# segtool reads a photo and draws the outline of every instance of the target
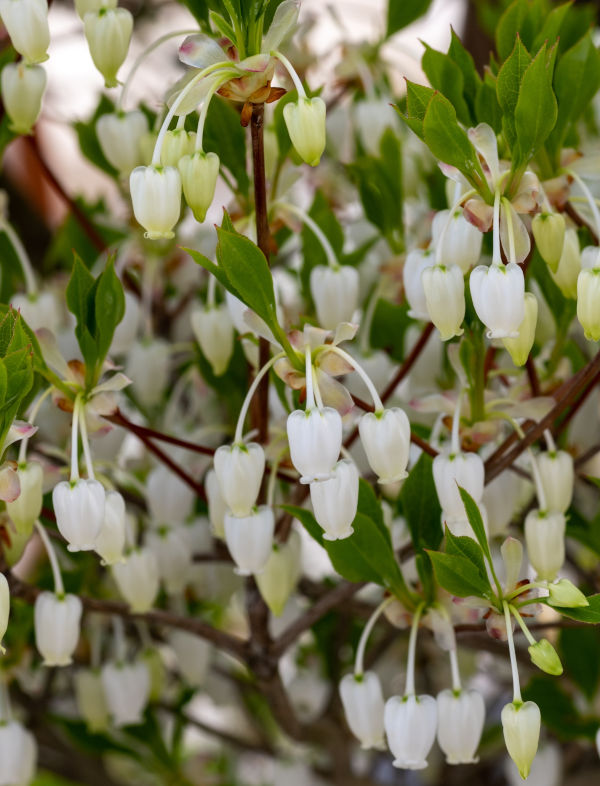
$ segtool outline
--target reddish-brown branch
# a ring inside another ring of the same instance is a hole
[[[120,425],[138,436],[144,435],[149,438],[177,446],[189,451],[198,453],[209,456],[214,456],[215,449],[197,444],[156,430],[148,427],[137,424],[128,419],[119,409],[113,415],[105,416],[105,419],[117,425]]]
[[[429,455],[434,458],[438,455],[438,451],[423,439],[413,432],[411,432],[410,438],[412,443],[420,447],[423,451]]]
[[[587,229],[591,236],[595,245],[600,245],[600,239],[592,226],[581,216],[570,202],[567,202],[563,210],[573,221],[578,226]]]
[[[535,398],[541,395],[541,390],[538,376],[534,361],[531,355],[529,355],[526,362],[526,370],[532,394]]]

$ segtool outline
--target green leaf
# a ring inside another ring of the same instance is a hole
[[[102,364],[109,350],[116,327],[122,321],[125,311],[125,299],[122,285],[114,270],[114,259],[110,259],[104,271],[99,277],[94,299],[97,350],[98,354],[98,363]]]
[[[515,45],[515,41],[518,35],[527,48],[532,45],[536,32],[540,28],[542,16],[539,7],[539,3],[532,3],[527,0],[515,0],[506,10],[500,19],[496,31],[496,48],[501,61],[507,58]]]
[[[544,45],[530,64],[523,75],[514,114],[516,135],[520,162],[524,164],[530,160],[541,147],[554,127],[557,116],[557,104],[552,87],[552,70],[547,64],[546,46]]]
[[[199,252],[189,248],[183,247],[183,250],[190,255],[195,262],[204,268],[214,276],[229,292],[242,301],[241,295],[233,285],[224,270]]]
[[[561,37],[561,30],[566,16],[570,10],[573,4],[573,0],[569,0],[553,9],[546,16],[542,27],[536,36],[532,48],[535,53],[546,41],[551,46],[555,41]]]
[[[502,130],[502,110],[498,102],[496,86],[496,81],[492,75],[486,71],[484,78],[477,90],[475,102],[475,112],[477,123],[484,122],[491,126],[498,136]]]
[[[381,504],[377,497],[371,484],[362,478],[359,481],[358,511],[372,520],[391,545],[391,538],[389,530],[384,521]]]
[[[400,497],[403,513],[407,523],[415,549],[419,551],[427,548],[437,549],[442,539],[441,512],[433,478],[432,465],[432,458],[423,452],[402,486]]]
[[[389,37],[410,24],[421,16],[425,14],[431,4],[431,0],[388,0],[387,27],[387,31],[386,36]]]
[[[502,123],[507,142],[510,148],[514,147],[516,140],[515,118],[514,117],[523,76],[532,61],[527,49],[523,45],[521,39],[518,35],[512,52],[499,71],[496,81],[497,98],[503,113]]]
[[[102,115],[112,113],[115,109],[114,105],[106,95],[102,94],[98,104],[91,118],[86,121],[76,121],[73,126],[78,138],[80,148],[83,155],[97,167],[108,174],[112,177],[117,177],[118,173],[116,169],[109,163],[101,149],[96,131],[96,125],[98,120]]]
[[[406,87],[407,89],[406,106],[407,113],[406,117],[396,105],[395,109],[399,112],[400,116],[419,137],[424,141],[423,122],[427,109],[432,98],[435,93],[434,89],[406,80]]]
[[[72,271],[66,290],[66,299],[67,307],[75,317],[78,323],[82,323],[87,324],[88,319],[89,299],[89,295],[95,283],[95,279],[84,264],[79,256],[75,252]]]
[[[426,551],[432,562],[437,581],[446,590],[456,597],[488,597],[490,592],[489,581],[484,580],[475,564],[465,557],[455,554],[447,554],[436,551]]]
[[[227,168],[235,178],[239,191],[247,196],[250,184],[247,172],[246,147],[246,136],[245,129],[241,126],[239,114],[233,107],[231,103],[216,95],[211,101],[208,109],[204,131],[203,142],[204,149],[209,152],[215,152],[219,157],[221,165]]]
[[[475,566],[483,580],[487,582],[488,586],[491,591],[483,554],[481,547],[474,539],[467,536],[454,536],[446,525],[445,532],[446,543],[445,548],[446,554],[461,556],[468,560]]]
[[[448,54],[460,69],[463,75],[465,99],[469,102],[470,98],[476,94],[478,88],[481,83],[481,79],[476,69],[472,55],[464,46],[452,27],[451,27],[451,42],[448,50]]]
[[[425,44],[425,50],[421,62],[422,67],[432,87],[441,92],[454,106],[458,119],[467,126],[472,122],[469,108],[463,96],[464,84],[464,77],[461,69],[449,55],[438,51]]]
[[[551,607],[564,616],[577,621],[592,624],[600,624],[600,593],[587,598],[589,605],[584,607],[568,608],[553,606]]]
[[[408,304],[397,305],[379,297],[376,305],[371,324],[370,339],[370,345],[373,350],[382,349],[386,351],[392,359],[399,363],[403,361],[405,356],[404,345],[405,333],[413,322],[408,315]]]
[[[523,700],[535,702],[540,708],[543,724],[561,740],[569,740],[586,737],[593,741],[598,727],[597,719],[583,717],[578,711],[573,701],[563,689],[557,680],[542,676],[535,676],[523,690]]]
[[[575,539],[593,551],[600,557],[600,513],[590,520],[582,516],[575,508],[570,508],[567,520],[567,536]],[[592,479],[595,483],[597,479]]]
[[[468,492],[463,488],[458,486],[459,492],[465,508],[470,525],[483,552],[487,559],[489,564],[493,562],[481,514],[477,505]]]
[[[595,696],[600,682],[600,629],[591,627],[583,628],[566,628],[561,631],[559,641],[562,661],[568,674],[590,700]]]

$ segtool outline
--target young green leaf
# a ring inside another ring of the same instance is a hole
[[[518,35],[527,48],[532,45],[536,33],[540,28],[543,17],[539,2],[532,3],[527,0],[515,0],[506,10],[500,19],[496,31],[496,48],[501,61],[507,58],[515,45],[515,41]]]
[[[458,485],[459,492],[465,508],[470,525],[483,552],[487,559],[489,564],[493,563],[488,541],[480,511],[476,503],[467,491]]]
[[[388,0],[387,27],[386,37],[389,37],[400,30],[406,27],[421,16],[426,13],[431,4],[431,0]]]
[[[468,106],[463,95],[464,87],[464,77],[461,69],[449,55],[438,51],[425,44],[425,52],[422,57],[421,65],[431,85],[448,99],[455,108],[458,119],[465,125],[470,125],[472,120]]]
[[[445,533],[446,543],[445,550],[447,554],[460,556],[470,561],[478,571],[483,581],[487,583],[491,593],[491,587],[486,569],[482,550],[478,543],[472,538],[465,536],[454,536],[446,525]]]
[[[511,149],[515,146],[516,139],[515,121],[514,116],[519,96],[522,78],[531,62],[531,57],[522,42],[520,36],[517,36],[512,52],[499,71],[496,81],[496,87],[498,102],[503,114],[502,123],[506,139]]]
[[[486,123],[491,126],[497,135],[501,133],[502,129],[502,111],[498,102],[495,78],[488,72],[486,72],[482,81],[477,90],[475,102],[475,115],[478,123]]]
[[[521,164],[526,164],[536,153],[541,147],[553,129],[557,119],[557,103],[552,87],[552,70],[547,64],[545,44],[525,71],[522,78],[517,102],[514,115],[516,139],[518,152],[517,156]],[[517,168],[515,161],[513,161],[513,168]]]
[[[123,318],[125,311],[125,301],[123,287],[114,270],[114,260],[110,258],[104,271],[99,277],[94,297],[96,340],[99,364],[103,362],[110,348],[114,333],[117,326]]]
[[[577,621],[593,624],[600,624],[600,593],[587,598],[589,605],[584,607],[568,608],[556,606],[551,606],[557,611],[564,616]]]
[[[437,549],[442,539],[441,516],[441,510],[434,484],[432,466],[433,462],[429,455],[422,453],[403,485],[400,496],[403,513],[407,523],[415,549],[419,551],[428,548]]]
[[[468,559],[459,555],[453,555],[435,551],[426,551],[432,562],[436,578],[439,584],[450,593],[457,597],[488,597],[490,592],[489,582],[484,579],[475,565]]]

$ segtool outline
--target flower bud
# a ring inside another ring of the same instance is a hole
[[[286,543],[278,544],[273,543],[271,554],[262,572],[255,578],[261,595],[271,611],[276,616],[280,616],[283,612],[290,596],[295,588],[302,571],[301,558],[302,542],[298,532],[292,530]]]
[[[528,292],[524,294],[525,315],[523,320],[519,327],[519,333],[518,337],[512,338],[503,338],[502,342],[505,348],[509,353],[513,362],[517,366],[523,366],[526,362],[534,342],[537,322],[538,308],[537,300],[534,294]]]
[[[108,710],[100,673],[93,670],[80,670],[75,673],[74,679],[76,700],[79,712],[90,732],[97,733],[105,731],[108,727]]]
[[[524,278],[522,268],[517,263],[510,263],[506,266],[493,262],[489,267],[484,265],[477,266],[471,273],[469,281],[473,305],[480,320],[488,329],[487,334],[488,338],[518,338],[520,327],[525,317]]]
[[[482,695],[474,690],[462,690],[458,692],[447,689],[440,692],[437,697],[437,709],[438,719],[437,736],[439,745],[446,755],[447,763],[452,765],[473,763],[477,761],[476,753],[482,733],[485,717],[485,705]]]
[[[110,164],[123,176],[129,175],[131,171],[142,163],[142,157],[140,145],[141,138],[148,130],[148,122],[145,114],[138,110],[125,113],[123,112],[103,114],[96,123],[96,133],[102,152]]]
[[[527,516],[525,522],[525,534],[527,550],[530,563],[536,571],[538,579],[552,581],[564,563],[565,555],[565,534],[566,524],[564,514],[557,512],[549,512],[533,510]]]
[[[320,265],[313,268],[310,275],[310,290],[315,305],[318,322],[325,329],[334,330],[340,322],[350,322],[357,307],[359,291],[359,274],[356,268],[346,265],[337,268]]]
[[[125,563],[118,563],[112,566],[112,572],[120,593],[130,606],[133,613],[145,613],[151,609],[158,593],[159,585],[158,565],[154,554],[147,547],[130,552]]]
[[[403,269],[403,282],[407,301],[410,307],[408,314],[411,318],[429,321],[429,315],[422,277],[424,269],[435,265],[435,256],[431,250],[415,249],[407,254]]]
[[[48,5],[47,0],[0,0],[0,15],[13,45],[17,52],[23,56],[27,64],[34,64],[43,62],[48,59],[47,51],[50,41],[50,36],[48,22]]]
[[[532,230],[537,248],[541,256],[553,272],[556,274],[563,249],[565,236],[565,220],[562,214],[558,213],[542,213],[535,216],[532,220]]]
[[[519,505],[519,497],[524,480],[511,471],[504,471],[485,486],[482,501],[486,508],[488,513],[489,532],[491,536],[504,535]]]
[[[544,493],[546,506],[549,511],[565,513],[571,504],[574,486],[574,466],[572,457],[567,451],[561,450],[557,451],[550,451],[542,453],[537,456],[537,463]]]
[[[432,227],[433,245],[436,249],[436,258],[439,265],[448,266],[458,265],[464,275],[479,261],[481,254],[482,239],[483,235],[476,227],[465,219],[462,209],[456,209],[449,220],[449,210],[439,211],[434,218]]]
[[[578,276],[577,283],[577,316],[579,321],[583,327],[586,339],[596,341],[600,340],[600,267],[591,269],[582,269]]]
[[[353,534],[352,523],[357,513],[359,485],[359,474],[355,465],[351,460],[343,459],[337,463],[333,469],[333,477],[327,480],[315,481],[310,484],[310,492],[313,509],[316,520],[325,532],[324,539],[329,541],[345,539]]]
[[[249,515],[256,502],[264,473],[265,463],[264,449],[257,443],[244,444],[224,445],[218,448],[214,456],[214,466],[222,495],[234,516],[240,517]]]
[[[312,166],[318,165],[326,144],[326,104],[320,97],[309,98],[305,96],[299,97],[297,103],[289,103],[284,107],[283,115],[290,138],[296,151],[304,161]]]
[[[175,653],[177,662],[177,669],[187,684],[192,687],[201,687],[205,684],[211,657],[211,648],[209,643],[197,636],[184,630],[174,630],[168,635],[168,640]]]
[[[341,681],[339,689],[347,723],[355,737],[359,740],[363,749],[376,748],[380,749],[384,747],[384,703],[381,685],[379,678],[375,672],[367,671],[360,675],[350,674],[345,675]]]
[[[160,160],[162,166],[177,167],[181,158],[185,156],[190,156],[194,153],[196,140],[196,132],[189,132],[182,128],[176,129],[167,131],[162,143]]]
[[[575,229],[571,228],[566,230],[563,248],[559,263],[556,272],[551,272],[552,278],[559,288],[564,296],[571,299],[576,299],[577,295],[577,282],[578,276],[582,268],[582,264],[578,237]]]
[[[342,441],[342,419],[337,410],[329,407],[293,411],[287,418],[287,431],[291,460],[297,471],[301,474],[300,483],[306,484],[331,478],[334,465],[339,457]]]
[[[508,753],[516,765],[523,779],[527,778],[538,747],[541,722],[540,710],[536,704],[530,701],[522,702],[513,701],[503,708],[501,715],[504,737]]]
[[[261,573],[264,569],[271,554],[275,523],[272,509],[264,504],[253,510],[247,515],[238,517],[228,512],[225,516],[225,540],[230,553],[236,565],[235,572],[239,575],[244,576]]]
[[[527,648],[532,662],[540,669],[546,673],[556,676],[563,674],[563,668],[557,653],[551,643],[546,639],[541,639]]]
[[[52,592],[45,591],[40,593],[36,599],[34,609],[34,622],[36,646],[43,658],[45,666],[62,666],[69,665],[72,661],[72,656],[79,639],[82,608],[81,600],[76,595],[68,594],[60,596]]]
[[[174,238],[173,228],[178,221],[180,215],[182,186],[178,170],[174,167],[163,167],[151,165],[147,167],[141,166],[135,168],[130,174],[130,189],[134,214],[139,224],[143,226],[146,231],[144,236],[150,239]]]
[[[103,565],[112,565],[125,561],[123,554],[126,542],[126,513],[124,499],[119,492],[110,490],[106,493],[104,518],[101,530],[96,539],[94,549],[101,556]]]
[[[384,724],[389,747],[395,757],[393,765],[398,768],[415,770],[427,767],[427,757],[435,739],[437,722],[437,705],[435,700],[432,696],[424,695],[410,695],[405,697],[395,696],[386,701],[384,712]]]
[[[20,484],[20,493],[14,502],[6,502],[6,509],[19,534],[31,534],[34,523],[39,517],[42,509],[43,497],[43,470],[41,464],[34,460],[18,465],[17,472]]]
[[[130,12],[123,8],[102,8],[96,12],[88,12],[84,18],[84,29],[85,35],[93,62],[104,78],[106,88],[118,86],[117,73],[127,55],[133,27],[133,18]]]
[[[67,541],[69,551],[92,550],[103,525],[105,509],[105,491],[103,487],[98,481],[89,479],[79,479],[73,482],[61,481],[55,486],[52,496],[57,525],[60,532]]]
[[[226,304],[210,308],[196,308],[191,315],[191,325],[202,352],[209,362],[215,376],[221,376],[226,372],[234,350],[234,328]]]
[[[36,65],[27,65],[22,61],[18,63],[9,63],[2,69],[1,78],[1,86],[2,98],[6,112],[10,120],[10,129],[17,134],[30,134],[40,114],[43,94],[45,90],[47,81],[46,72],[42,66]]]
[[[0,783],[9,786],[28,786],[33,780],[35,775],[37,759],[37,745],[34,737],[21,723],[11,720],[0,725]]]
[[[117,662],[107,663],[102,667],[101,676],[108,710],[116,727],[138,724],[143,721],[143,712],[149,699],[150,683],[150,678],[148,670],[144,662],[140,661],[136,663],[128,664]]]
[[[370,466],[378,477],[378,482],[384,484],[393,483],[407,477],[406,467],[408,463],[410,444],[410,422],[405,412],[397,406],[379,413],[364,413],[359,422],[359,434]]]
[[[464,488],[470,495],[476,503],[480,503],[483,494],[484,484],[484,466],[481,458],[478,454],[470,452],[466,453],[461,452],[454,454],[439,453],[433,461],[433,474],[435,486],[443,513],[443,518],[450,523],[454,520],[462,520],[466,518],[466,513],[458,487]]]
[[[584,607],[589,605],[587,598],[571,581],[563,578],[556,582],[548,584],[549,597],[549,601],[551,605],[559,607]]]
[[[211,152],[207,153],[197,151],[179,159],[178,166],[182,182],[183,192],[186,202],[192,211],[195,218],[199,223],[203,223],[207,212],[213,202],[220,165],[220,160],[217,154]]]
[[[155,407],[161,400],[167,384],[169,373],[169,363],[170,347],[168,342],[160,339],[156,339],[149,343],[137,343],[132,346],[127,359],[126,370],[127,376],[132,379],[132,386],[136,398],[143,407]]]
[[[422,274],[422,281],[428,314],[431,320],[438,329],[444,341],[463,334],[462,324],[465,314],[464,280],[462,270],[456,265],[448,267],[441,265],[425,268]]]
[[[168,595],[178,594],[182,592],[189,579],[191,564],[191,554],[185,539],[176,528],[163,525],[155,532],[148,532],[146,544],[156,557],[159,577],[163,584]]]
[[[0,649],[0,653],[4,654],[6,650],[1,644],[3,638],[7,630],[10,612],[10,593],[7,579],[4,573],[0,573]]]
[[[87,13],[95,13],[99,11],[103,8],[116,8],[117,4],[117,0],[75,0],[75,9],[79,17],[83,21]]]
[[[159,524],[176,523],[182,523],[189,517],[193,510],[195,498],[194,491],[165,465],[160,464],[149,473],[146,483],[146,493],[149,511],[155,522]]]
[[[214,469],[210,469],[206,475],[204,483],[208,501],[208,512],[212,534],[215,538],[224,539],[224,518],[228,508],[227,504],[222,496],[218,479]]]

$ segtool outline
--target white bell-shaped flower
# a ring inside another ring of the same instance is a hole
[[[124,562],[124,550],[126,543],[126,512],[124,499],[119,492],[110,490],[106,493],[104,518],[101,530],[96,539],[94,549],[101,556],[104,565],[113,565],[120,562]]]
[[[116,8],[117,4],[117,0],[75,0],[75,9],[82,22],[84,19],[86,14],[92,12],[96,12],[104,8]]]
[[[271,554],[275,523],[272,509],[265,505],[260,505],[245,516],[237,517],[229,513],[225,514],[225,540],[230,553],[236,565],[235,572],[243,576],[262,573]]]
[[[72,656],[79,639],[82,608],[81,600],[76,595],[68,594],[59,596],[53,592],[44,591],[40,593],[36,599],[34,609],[34,622],[36,646],[44,660],[44,665],[51,666],[62,666],[69,665],[72,661]]]
[[[234,516],[249,516],[256,502],[264,473],[265,457],[263,447],[257,443],[225,445],[218,448],[214,456],[214,466],[222,495]]]
[[[579,241],[576,229],[570,228],[566,230],[562,252],[557,270],[551,273],[552,278],[559,288],[564,296],[571,299],[576,299],[577,295],[577,286],[578,276],[582,268],[582,256],[580,250]]]
[[[108,727],[109,716],[100,671],[81,669],[76,672],[74,679],[76,701],[79,712],[89,731],[96,733],[105,731]]]
[[[403,269],[403,280],[406,298],[410,307],[409,316],[415,319],[430,321],[422,277],[424,270],[435,265],[435,255],[431,249],[415,249],[407,254]]]
[[[474,690],[462,690],[458,692],[447,689],[440,692],[437,697],[437,706],[438,720],[437,737],[439,745],[445,754],[448,764],[465,764],[477,762],[476,753],[482,733],[485,717],[485,705],[482,695]]]
[[[311,482],[310,487],[310,494],[315,518],[324,531],[324,539],[333,541],[343,539],[352,535],[353,531],[352,525],[357,511],[359,486],[359,474],[355,464],[351,460],[343,459],[336,464],[333,470],[333,477],[328,480]]]
[[[211,647],[208,642],[193,634],[183,630],[174,630],[168,635],[168,640],[176,655],[177,668],[186,683],[192,687],[201,687],[205,684],[211,657]]]
[[[211,530],[212,533],[215,538],[224,539],[224,520],[228,507],[226,502],[222,495],[218,479],[214,469],[211,469],[207,472],[204,483],[208,502],[208,512]]]
[[[436,489],[443,512],[443,519],[449,522],[466,519],[466,512],[457,486],[463,487],[478,504],[481,500],[484,488],[484,466],[483,461],[477,453],[457,453],[441,453],[436,456],[433,462],[433,475]]]
[[[434,266],[425,268],[422,274],[422,281],[425,297],[427,310],[430,319],[438,329],[443,341],[462,335],[464,331],[461,326],[465,316],[465,304],[463,272],[457,265],[448,266],[438,264]]]
[[[220,166],[220,160],[217,154],[213,152],[205,153],[201,151],[197,151],[192,154],[182,157],[177,164],[181,176],[183,192],[186,202],[192,211],[195,218],[199,223],[203,223],[207,212],[213,202]]]
[[[286,542],[281,544],[273,543],[271,554],[262,572],[256,576],[256,582],[262,596],[272,613],[276,616],[280,616],[283,612],[290,596],[296,586],[302,571],[302,543],[300,535],[296,530],[292,530]]]
[[[127,376],[132,380],[132,388],[136,398],[143,407],[155,407],[161,400],[167,385],[169,370],[170,347],[168,342],[160,339],[156,339],[151,342],[139,342],[134,344],[129,352],[126,367]]]
[[[537,248],[541,256],[553,272],[556,272],[559,264],[563,249],[565,236],[565,221],[564,216],[560,213],[549,213],[545,212],[537,215],[532,219],[532,230]]]
[[[209,362],[215,376],[221,376],[228,368],[234,349],[234,328],[226,304],[209,308],[195,308],[190,317],[193,331],[203,353]]]
[[[57,297],[53,291],[22,294],[16,294],[12,297],[10,302],[13,308],[20,311],[22,316],[30,328],[35,331],[44,328],[56,334],[59,330],[61,319],[61,308]]]
[[[167,467],[161,464],[154,468],[148,475],[146,492],[149,511],[153,519],[159,524],[174,523],[182,523],[189,517],[193,509],[195,497],[193,490]]]
[[[538,747],[541,722],[540,708],[532,701],[520,702],[514,701],[504,706],[501,714],[501,718],[505,742],[509,755],[515,763],[523,779],[527,778]]]
[[[195,148],[196,138],[196,133],[188,131],[182,128],[178,128],[167,131],[164,137],[161,149],[161,153],[160,162],[164,166],[178,167],[178,163],[182,157],[193,154]]]
[[[537,456],[537,464],[544,492],[546,506],[549,511],[565,513],[571,504],[574,486],[574,468],[573,457],[567,451],[560,450],[541,453]]]
[[[29,65],[43,62],[48,59],[47,51],[50,41],[50,35],[48,23],[48,5],[47,0],[0,0],[0,14],[3,23],[9,35],[13,46],[24,58]]]
[[[163,584],[168,595],[178,594],[182,592],[189,580],[191,567],[191,555],[186,538],[179,532],[180,528],[163,525],[156,531],[148,532],[146,539],[147,546],[154,554],[157,561],[159,577]]]
[[[394,696],[386,702],[384,712],[384,724],[389,747],[395,758],[393,765],[398,768],[415,770],[427,767],[427,757],[435,739],[437,724],[437,706],[436,701],[432,696],[424,695],[409,695],[404,697]]]
[[[564,515],[559,512],[549,512],[537,510],[533,510],[528,513],[525,522],[525,537],[529,560],[536,572],[539,579],[551,581],[555,579],[565,560],[565,537],[566,523]]]
[[[180,215],[182,187],[179,172],[175,167],[152,166],[138,166],[130,173],[130,190],[135,218],[145,229],[145,237],[151,239],[174,238],[173,228],[178,221]]]
[[[577,283],[577,317],[584,330],[585,336],[588,340],[596,341],[600,340],[600,267],[590,269],[586,268],[581,270],[578,276]]]
[[[101,676],[107,706],[113,722],[116,727],[141,723],[143,719],[143,713],[149,699],[150,687],[150,675],[146,664],[142,661],[129,664],[120,662],[109,662],[102,667]]]
[[[4,573],[0,573],[0,653],[4,653],[5,649],[1,643],[4,636],[7,630],[10,612],[10,593],[7,579]]]
[[[129,604],[133,613],[145,613],[151,609],[158,593],[159,587],[159,577],[157,560],[153,552],[148,547],[132,551],[128,556],[125,563],[119,563],[112,566],[112,571],[120,593]]]
[[[300,483],[306,484],[331,478],[334,466],[339,456],[342,443],[342,419],[337,410],[329,407],[293,411],[287,418],[287,431],[291,460],[297,471],[301,474]]]
[[[359,274],[356,268],[347,265],[336,267],[325,265],[320,265],[313,268],[310,275],[310,290],[315,305],[318,322],[325,329],[334,330],[340,322],[351,322],[358,304],[359,286]]]
[[[517,263],[510,263],[506,266],[493,262],[490,266],[480,265],[471,272],[469,282],[474,307],[480,320],[488,329],[487,334],[488,338],[514,338],[518,336],[520,326],[525,318],[524,281],[523,271]]]
[[[296,151],[304,161],[312,166],[318,165],[326,144],[326,104],[320,97],[309,98],[305,96],[299,97],[297,103],[288,103],[283,110],[284,120],[292,143]]]
[[[7,64],[2,70],[1,77],[1,86],[2,98],[6,112],[10,120],[10,127],[16,134],[30,134],[40,114],[43,96],[47,81],[46,72],[42,66],[36,65],[27,65],[23,62]]]
[[[392,483],[407,477],[406,467],[408,463],[410,446],[410,422],[405,412],[397,406],[379,413],[364,413],[359,422],[359,433],[370,467],[378,477],[378,481],[383,484]]]
[[[524,297],[525,299],[525,315],[523,320],[519,327],[519,335],[515,338],[503,338],[502,342],[505,348],[509,353],[513,362],[517,366],[521,366],[525,365],[534,342],[536,330],[538,314],[538,303],[534,294],[526,292]]]
[[[436,249],[436,259],[438,264],[446,266],[458,266],[464,274],[480,260],[483,235],[476,227],[464,218],[463,210],[459,207],[449,218],[450,210],[439,211],[433,220],[432,231],[433,245]]]
[[[117,326],[114,333],[110,351],[111,355],[121,355],[127,353],[134,344],[140,324],[140,319],[141,315],[139,303],[139,299],[132,293],[125,291],[125,311],[123,319]]]
[[[103,114],[96,123],[96,132],[101,149],[108,162],[123,176],[129,175],[132,170],[143,162],[140,144],[141,139],[148,130],[148,122],[145,114],[139,110],[135,111]]]
[[[43,472],[42,465],[34,460],[19,465],[17,469],[20,485],[20,493],[16,500],[6,503],[6,509],[18,532],[25,534],[30,534],[34,524],[39,517],[42,509],[43,497]]]
[[[69,551],[92,550],[96,539],[100,533],[104,519],[105,507],[105,491],[103,486],[96,480],[81,478],[73,482],[61,481],[54,487],[52,496],[57,525],[60,532],[67,541]]]
[[[341,679],[339,690],[347,723],[355,737],[359,740],[363,749],[382,748],[384,744],[384,700],[380,680],[376,673],[371,671],[367,671],[360,675],[348,674]]]
[[[87,12],[84,18],[84,31],[92,59],[94,64],[105,80],[105,86],[110,88],[118,85],[117,74],[127,55],[133,27],[133,15],[125,8],[108,8],[104,7],[96,12]]]
[[[37,761],[37,745],[34,737],[19,721],[9,721],[0,725],[0,785],[5,786],[28,786],[34,779]]]

